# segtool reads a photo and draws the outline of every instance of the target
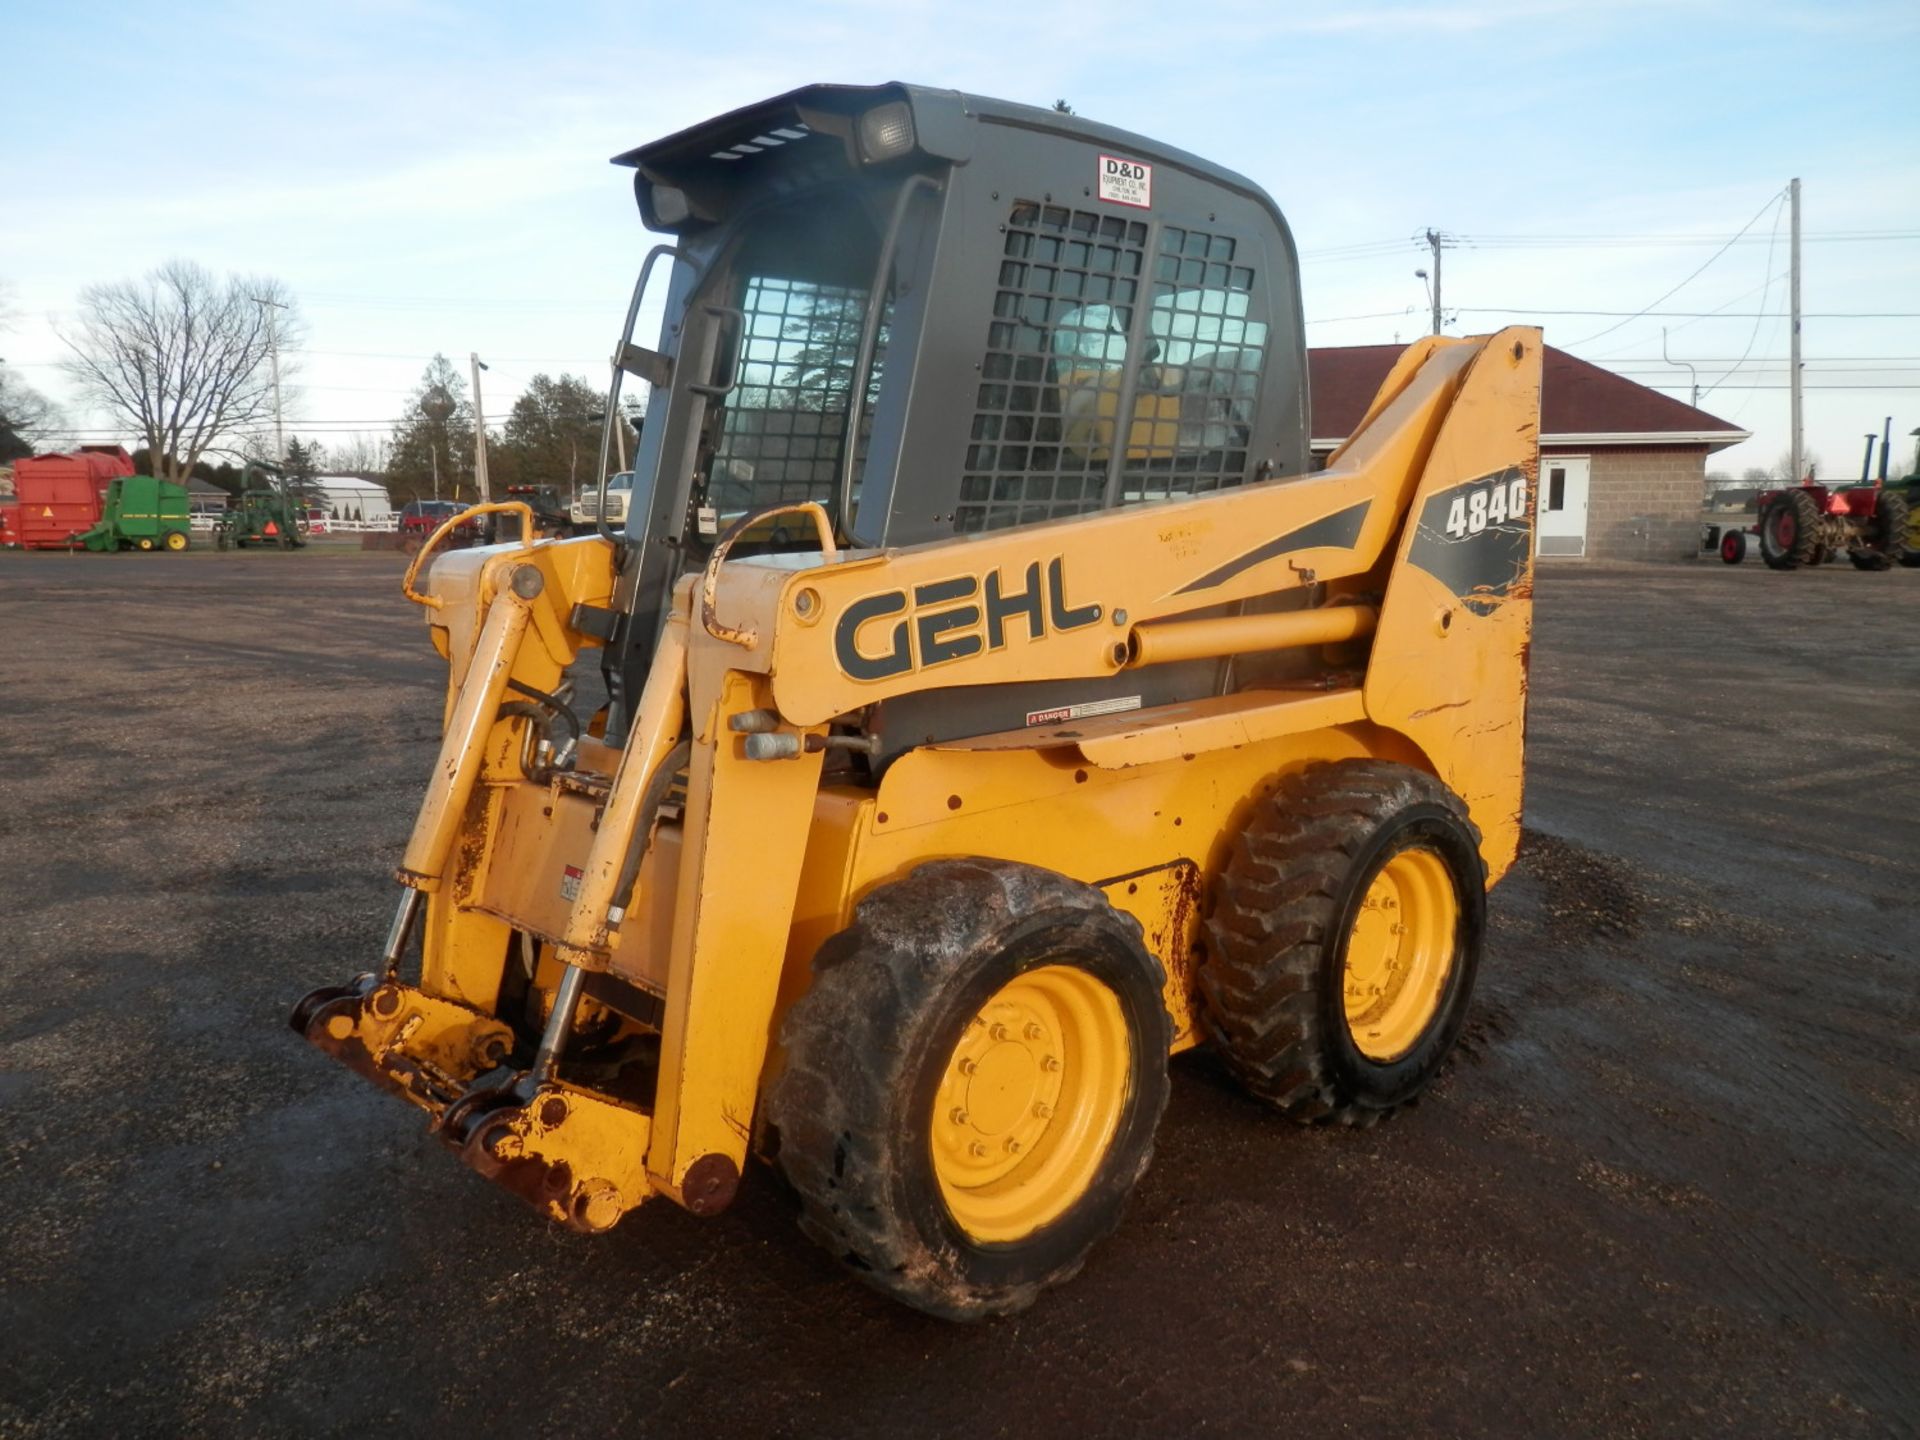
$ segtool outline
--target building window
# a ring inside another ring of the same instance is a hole
[[[1549,470],[1549,483],[1546,509],[1553,512],[1562,511],[1565,507],[1565,484],[1566,472],[1564,468],[1554,467]]]

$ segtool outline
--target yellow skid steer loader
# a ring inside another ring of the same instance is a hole
[[[806,1231],[880,1290],[954,1319],[1014,1311],[1080,1267],[1147,1166],[1175,1051],[1208,1043],[1252,1094],[1295,1119],[1365,1125],[1421,1091],[1459,1033],[1482,946],[1487,888],[1511,866],[1519,840],[1541,348],[1533,329],[1410,345],[1349,440],[1311,470],[1297,252],[1279,210],[1253,183],[1175,149],[1077,118],[947,91],[814,85],[626,153],[646,226],[667,236],[642,265],[613,367],[652,388],[624,529],[446,553],[407,586],[449,667],[443,743],[398,874],[402,894],[383,954],[369,972],[301,1000],[291,1022],[312,1044],[419,1107],[463,1160],[569,1227],[600,1232],[655,1195],[708,1215],[729,1205],[751,1152],[772,1160],[800,1197]],[[634,342],[635,319],[657,273],[666,309],[656,349]],[[573,696],[596,658],[609,700],[591,714]]]

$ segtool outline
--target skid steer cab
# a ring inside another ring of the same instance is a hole
[[[1368,1125],[1425,1087],[1458,1035],[1480,957],[1488,888],[1514,861],[1521,805],[1540,359],[1535,330],[1410,345],[1346,444],[1310,471],[1298,267],[1281,213],[1255,184],[1178,150],[1076,118],[944,91],[811,86],[623,154],[656,245],[641,267],[612,371],[652,387],[624,523],[585,536],[419,555],[406,583],[450,669],[441,747],[397,875],[400,897],[382,955],[300,1002],[292,1023],[315,1046],[417,1107],[461,1159],[565,1226],[600,1232],[655,1196],[708,1215],[732,1201],[751,1155],[772,1161],[801,1199],[804,1229],[869,1284],[933,1314],[964,1319],[1016,1310],[1080,1267],[1148,1166],[1174,1051],[1210,1044],[1255,1098],[1299,1121]],[[657,284],[666,314],[653,346],[635,341],[634,319]]]

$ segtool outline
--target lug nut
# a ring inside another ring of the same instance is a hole
[[[1019,1154],[1022,1148],[1019,1141],[1010,1136],[1005,1142],[1005,1148],[1011,1154]]]
[[[1033,1107],[1033,1113],[1035,1117],[1043,1120],[1051,1118],[1053,1114],[1053,1108],[1045,1102],[1037,1102]]]
[[[1044,1071],[1051,1073],[1059,1072],[1061,1068],[1061,1061],[1056,1057],[1049,1055],[1042,1058],[1041,1066]]]
[[[990,1037],[996,1041],[1007,1041],[1010,1037],[1010,1032],[1004,1024],[994,1024],[989,1031]]]
[[[973,1059],[963,1057],[958,1061],[957,1068],[961,1074],[970,1076],[976,1072],[977,1064]]]
[[[969,1154],[975,1158],[985,1158],[988,1152],[984,1144],[976,1140],[969,1145]]]
[[[964,1126],[968,1123],[970,1118],[968,1113],[964,1108],[956,1107],[950,1111],[949,1120],[954,1126]]]
[[[1044,1032],[1039,1023],[1029,1022],[1024,1029],[1025,1038],[1030,1041],[1037,1041],[1043,1038]]]

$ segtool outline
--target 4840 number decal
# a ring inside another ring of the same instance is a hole
[[[1444,528],[1445,533],[1457,539],[1479,534],[1489,526],[1504,526],[1509,520],[1524,521],[1527,517],[1527,483],[1524,475],[1507,472],[1488,480],[1474,482],[1464,493],[1455,492],[1448,507]]]
[[[1476,614],[1488,614],[1530,574],[1533,528],[1527,477],[1519,467],[1511,467],[1431,495],[1422,506],[1407,560],[1437,578]]]

